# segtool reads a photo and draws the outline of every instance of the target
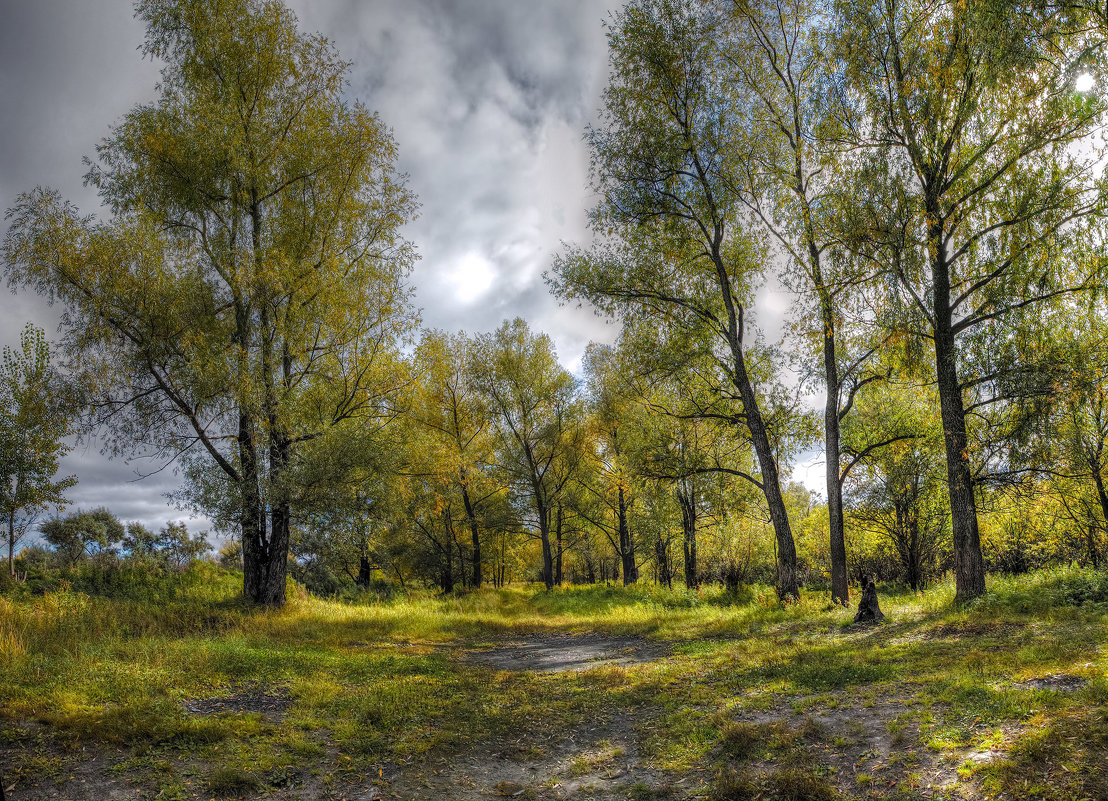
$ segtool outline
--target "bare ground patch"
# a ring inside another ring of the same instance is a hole
[[[974,745],[957,747],[933,741],[931,712],[909,695],[900,696],[875,692],[862,694],[783,698],[771,708],[737,713],[733,724],[724,731],[723,748],[730,762],[754,777],[765,777],[781,770],[800,766],[819,776],[842,797],[882,797],[893,792],[901,797],[974,799],[980,795],[973,777],[974,769],[1004,759],[1018,727],[1012,725],[989,730],[982,726],[973,738]]]
[[[501,670],[526,671],[546,673],[588,670],[600,666],[625,666],[650,662],[667,656],[670,652],[669,644],[632,637],[611,637],[600,635],[547,634],[509,643],[486,650],[473,650],[466,653],[467,660]]]
[[[283,717],[292,703],[292,699],[287,689],[267,687],[259,685],[245,685],[234,691],[223,696],[187,700],[184,704],[185,711],[194,715],[212,715],[224,713],[256,713],[268,718],[275,719]]]
[[[382,798],[409,801],[438,798],[465,801],[499,798],[519,798],[528,801],[552,801],[556,799],[593,799],[597,801],[613,801],[630,798],[667,798],[669,789],[676,782],[644,763],[639,727],[648,718],[642,710],[607,711],[593,720],[567,731],[545,732],[540,730],[520,732],[518,736],[481,744],[454,758],[442,758],[404,767],[382,791]]]

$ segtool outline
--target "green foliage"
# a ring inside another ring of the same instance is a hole
[[[78,512],[63,518],[59,517],[49,520],[41,526],[42,537],[50,544],[66,563],[72,565],[84,558],[106,553],[124,538],[126,528],[114,515],[105,508],[101,507],[88,512]]]
[[[416,203],[394,166],[396,145],[379,117],[343,96],[348,66],[322,36],[301,33],[290,10],[268,0],[147,1],[135,7],[147,30],[144,52],[164,63],[157,99],[133,109],[112,129],[87,177],[112,215],[104,221],[82,216],[55,192],[39,188],[18,198],[3,248],[9,282],[65,304],[66,354],[83,366],[120,452],[130,452],[138,440],[170,459],[182,458],[189,480],[187,497],[224,527],[244,532],[244,591],[257,602],[282,603],[291,508],[307,506],[325,478],[346,473],[341,461],[363,425],[371,429],[392,415],[392,400],[405,379],[396,348],[412,318],[405,281],[416,255],[398,229],[414,215]]]
[[[975,604],[974,608],[989,612],[1002,609],[1025,614],[1043,614],[1055,609],[1089,605],[1103,610],[1108,602],[1108,574],[1095,569],[1070,566],[1052,568],[1014,577],[984,595]]]
[[[14,549],[41,512],[53,506],[62,507],[65,502],[64,493],[78,481],[74,475],[55,481],[60,460],[71,447],[62,440],[74,432],[72,422],[75,406],[71,391],[51,364],[51,353],[42,330],[28,323],[20,335],[19,350],[4,346],[0,369],[0,516],[5,524],[9,555],[9,570],[14,576]]]

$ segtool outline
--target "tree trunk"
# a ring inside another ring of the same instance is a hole
[[[547,533],[542,533],[541,538],[543,562],[543,579],[545,586],[548,591],[552,590],[554,585],[553,576],[553,556],[549,537]]]
[[[453,548],[448,545],[443,551],[445,559],[443,563],[443,568],[441,576],[441,582],[442,589],[445,594],[453,593],[454,587],[453,558]]]
[[[15,538],[14,523],[15,515],[14,510],[9,514],[8,527],[8,550],[9,570],[10,574],[13,578],[17,575],[14,569],[14,546]]]
[[[241,476],[239,484],[240,504],[240,529],[243,547],[244,597],[254,603],[267,604],[268,543],[265,518],[260,495],[256,443],[253,431],[253,422],[249,413],[240,413],[238,439]]]
[[[618,526],[620,553],[623,575],[623,582],[625,586],[635,582],[638,578],[638,572],[634,547],[627,520],[627,509],[624,490],[621,484],[618,489]]]
[[[549,524],[550,511],[542,501],[541,489],[537,485],[534,489],[538,518],[543,562],[542,575],[545,586],[548,591],[553,589],[554,583],[554,573],[553,556],[550,539]]]
[[[284,495],[284,489],[281,485],[289,462],[289,445],[286,438],[278,432],[270,450],[270,483],[275,485],[277,496],[271,504],[270,516],[271,520],[269,541],[265,556],[265,568],[264,597],[258,601],[271,606],[280,606],[286,602],[286,587],[287,559],[290,536],[291,514],[290,503]]]
[[[695,488],[690,485],[687,489],[683,491],[679,483],[677,495],[682,514],[684,569],[685,581],[687,589],[692,589],[698,586],[697,565],[697,547],[696,530],[697,520]]]
[[[826,479],[829,519],[829,544],[831,563],[831,590],[832,602],[846,606],[849,602],[849,594],[845,545],[845,533],[840,466],[840,378],[838,372],[835,332],[836,326],[831,295],[823,279],[820,250],[817,244],[807,196],[807,183],[804,169],[799,105],[794,105],[795,191],[804,211],[805,236],[811,271],[811,278],[819,299],[824,361],[825,394],[825,451]]]
[[[934,335],[937,386],[944,434],[949,498],[952,518],[954,567],[957,603],[964,603],[985,593],[985,573],[979,533],[973,481],[970,467],[964,405],[956,364],[956,344],[952,324],[949,266],[946,262],[944,238],[938,206],[928,209],[930,223],[928,232],[934,289]]]
[[[269,484],[271,488],[269,538],[265,536],[265,510],[261,495],[261,468],[257,459],[256,428],[250,413],[240,407],[240,450],[242,445],[243,417],[247,417],[246,438],[250,444],[250,469],[243,468],[243,480],[248,485],[247,493],[256,499],[256,511],[246,514],[257,519],[255,547],[248,548],[244,525],[244,579],[247,598],[256,603],[272,606],[282,606],[286,599],[286,575],[290,511],[288,502],[280,486],[281,472],[288,463],[289,447],[278,418],[274,381],[274,346],[267,302],[264,298],[259,302],[261,347],[260,364],[264,410],[269,430]],[[261,281],[263,270],[262,230],[263,222],[257,186],[250,186],[251,240],[255,281]],[[243,354],[239,363],[243,378],[249,376],[251,371],[246,352],[250,345],[249,326],[249,311],[239,304],[236,324],[236,338]]]
[[[359,555],[359,569],[356,581],[357,586],[363,587],[368,587],[371,582],[372,574],[372,569],[368,558],[366,554]]]
[[[814,274],[819,288],[823,335],[824,363],[826,391],[824,416],[825,420],[825,448],[826,480],[829,520],[829,540],[831,564],[831,602],[845,606],[849,604],[849,595],[845,543],[845,532],[842,491],[843,482],[840,471],[840,385],[837,367],[835,335],[835,323],[829,295],[822,283],[817,254],[812,256],[816,265]]]
[[[777,591],[780,598],[799,598],[796,549],[780,486],[776,461],[747,370],[740,343],[733,340],[732,351],[734,356],[732,382],[739,392],[747,424],[760,468],[762,490],[765,496],[775,534],[777,549]]]
[[[555,584],[559,586],[563,585],[563,544],[562,540],[563,532],[563,508],[560,502],[557,507],[556,526],[556,545]]]
[[[482,585],[482,567],[481,546],[478,525],[474,506],[468,492],[466,472],[464,468],[460,468],[461,489],[464,507],[472,538],[472,585],[475,589]]]

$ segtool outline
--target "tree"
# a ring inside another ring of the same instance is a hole
[[[413,409],[414,418],[431,434],[427,446],[434,448],[436,467],[451,478],[460,497],[471,539],[471,584],[479,588],[483,582],[481,540],[480,507],[498,488],[482,486],[481,468],[489,459],[491,421],[489,413],[474,385],[471,369],[471,342],[464,332],[451,336],[438,331],[426,331],[416,352],[418,397]]]
[[[839,215],[843,205],[851,203],[852,187],[843,184],[845,153],[842,121],[835,108],[842,102],[831,39],[832,3],[822,0],[732,2],[714,2],[721,20],[718,37],[726,75],[727,101],[739,121],[735,168],[738,196],[763,227],[788,267],[787,278],[801,296],[803,342],[815,341],[819,364],[816,372],[824,391],[824,440],[832,603],[848,604],[848,583],[844,534],[843,489],[846,478],[841,447],[841,427],[859,391],[883,377],[869,365],[879,347],[849,334],[848,326],[857,288],[866,283],[866,266],[844,249]]]
[[[850,504],[851,515],[856,524],[877,532],[892,545],[901,568],[901,577],[916,591],[934,574],[938,555],[948,530],[949,517],[941,474],[935,467],[941,457],[941,431],[932,399],[919,387],[900,388],[884,387],[860,403],[857,417],[845,431],[848,449],[855,438],[862,441],[875,434],[892,442],[862,464],[855,480],[860,486]]]
[[[64,493],[78,481],[74,475],[55,481],[60,459],[71,449],[62,441],[72,433],[72,410],[60,377],[51,365],[50,350],[42,330],[28,323],[21,334],[19,350],[4,346],[0,371],[0,506],[7,528],[9,572],[15,576],[14,550],[39,513],[52,506],[61,507],[66,501]]]
[[[586,449],[593,469],[582,474],[592,476],[597,480],[580,482],[589,497],[599,502],[600,514],[586,515],[609,539],[621,561],[623,584],[628,585],[638,581],[638,564],[634,537],[630,527],[628,513],[634,499],[629,449],[629,442],[641,411],[634,402],[633,389],[625,380],[626,365],[620,363],[617,351],[610,347],[593,343],[586,351],[583,362],[588,390],[590,448]],[[610,523],[606,519],[604,512],[610,512]]]
[[[555,585],[555,557],[550,536],[557,521],[558,502],[574,473],[580,458],[583,430],[575,380],[558,362],[553,344],[546,334],[533,334],[521,318],[503,324],[495,333],[476,337],[473,364],[474,384],[494,414],[498,445],[498,466],[518,496],[527,498],[533,514],[531,530],[542,546],[542,576],[548,590]]]
[[[1098,267],[1054,258],[1070,249],[1079,221],[1104,210],[1094,182],[1099,155],[1091,137],[1104,126],[1104,99],[1072,90],[1071,44],[1059,16],[1037,3],[933,3],[922,0],[889,0],[876,4],[840,1],[839,50],[846,64],[848,85],[863,103],[865,115],[853,121],[855,142],[872,149],[870,167],[881,180],[860,184],[857,205],[874,207],[871,236],[885,247],[884,256],[917,319],[913,325],[932,346],[943,429],[952,524],[957,601],[968,601],[986,590],[966,415],[988,406],[998,375],[967,370],[966,359],[972,340],[1005,336],[1001,327],[1013,315],[1088,284]]]
[[[699,586],[702,574],[700,532],[720,522],[726,484],[751,474],[753,457],[748,444],[735,436],[735,429],[726,418],[725,408],[720,408],[718,394],[695,369],[672,372],[662,370],[641,382],[638,393],[648,412],[633,448],[636,471],[645,478],[672,491],[680,517],[684,579],[689,589]],[[633,326],[625,330],[623,342],[629,342],[631,334],[643,334]],[[645,343],[640,339],[635,346],[642,349]]]
[[[1015,452],[1014,466],[1026,468],[1042,480],[1037,487],[1037,495],[1049,493],[1056,501],[1061,513],[1078,532],[1085,545],[1084,558],[1096,567],[1101,563],[1101,541],[1108,539],[1108,365],[1104,356],[1108,340],[1108,310],[1100,293],[1086,297],[1068,298],[1042,311],[1039,335],[1034,343],[1046,351],[1054,366],[1050,393],[1033,410],[1026,439]]]
[[[599,240],[593,250],[570,249],[556,260],[551,283],[566,298],[585,298],[609,314],[645,315],[657,325],[681,330],[701,355],[713,358],[727,383],[720,396],[738,408],[727,416],[745,431],[756,453],[760,477],[748,476],[764,494],[777,541],[778,568],[777,587],[782,598],[798,596],[795,545],[781,491],[773,433],[763,413],[758,377],[748,362],[757,345],[748,340],[747,309],[767,258],[736,190],[735,163],[743,157],[731,147],[743,139],[723,88],[713,16],[689,0],[635,0],[618,13],[609,33],[611,73],[601,125],[586,134],[593,152],[593,183],[602,200],[590,219]]]
[[[348,66],[323,37],[298,32],[294,15],[274,0],[140,0],[135,9],[148,30],[143,53],[165,61],[157,101],[134,108],[98,147],[99,160],[86,176],[113,214],[106,222],[84,217],[52,191],[40,189],[19,197],[3,249],[11,285],[33,288],[64,305],[65,349],[73,362],[86,364],[98,381],[98,404],[121,452],[139,446],[182,461],[192,489],[191,500],[217,519],[233,522],[244,548],[244,596],[260,604],[283,604],[290,526],[298,501],[298,466],[307,451],[329,441],[339,447],[352,426],[391,414],[389,399],[401,382],[393,347],[411,322],[404,280],[415,254],[398,230],[414,214],[415,202],[393,167],[396,145],[378,117],[342,96]]]
[[[112,545],[124,539],[126,528],[107,508],[100,507],[89,512],[79,512],[63,518],[56,517],[42,524],[41,531],[44,538],[67,563],[73,564],[88,556],[95,556],[108,551]]]

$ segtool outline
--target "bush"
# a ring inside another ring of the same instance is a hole
[[[1007,578],[993,577],[989,591],[974,602],[975,608],[991,611],[1003,609],[1021,613],[1038,613],[1060,607],[1082,607],[1108,603],[1108,573],[1090,568],[1069,566],[1044,570]]]

